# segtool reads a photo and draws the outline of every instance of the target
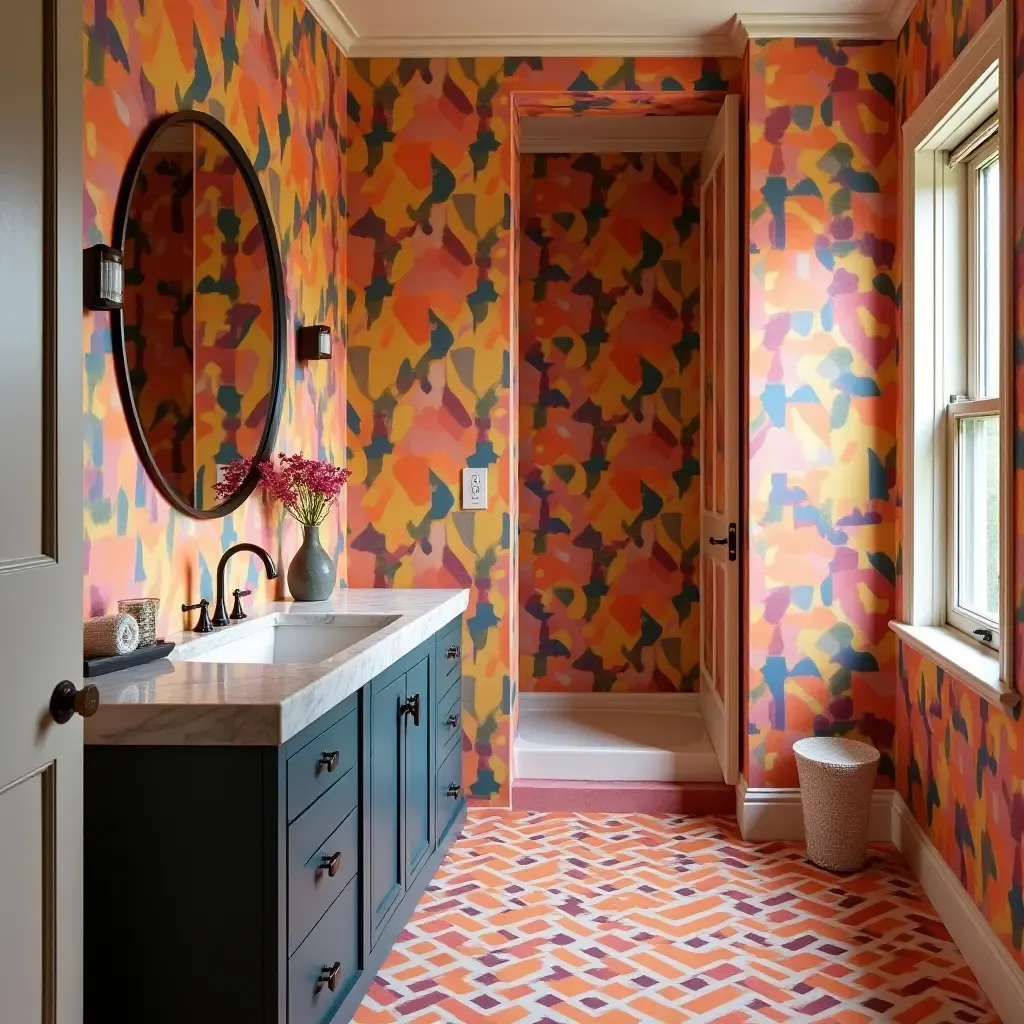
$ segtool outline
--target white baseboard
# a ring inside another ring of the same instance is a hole
[[[802,841],[805,837],[800,789],[751,788],[741,774],[736,788],[737,800],[737,819],[743,839],[751,842]],[[894,792],[890,790],[877,790],[873,793],[869,829],[869,842],[888,842],[891,838],[891,809]]]
[[[555,710],[563,711],[574,710],[639,710],[700,715],[700,697],[698,693],[671,693],[573,692],[540,692],[520,691],[518,703],[520,712]]]
[[[893,790],[877,790],[873,793],[869,832],[869,842],[891,842],[899,849],[986,995],[1004,1022],[1024,1021],[1024,971],[993,931],[983,915],[916,820],[901,795]],[[801,841],[805,838],[799,789],[750,788],[742,774],[736,788],[737,818],[742,837],[750,842]]]
[[[901,795],[895,793],[891,808],[891,841],[900,850],[985,993],[1004,1022],[1024,1021],[1024,971],[992,930],[984,916],[914,817]]]

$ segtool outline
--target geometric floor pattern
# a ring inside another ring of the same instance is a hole
[[[889,845],[873,847],[864,871],[837,877],[808,863],[801,843],[744,844],[733,819],[631,814],[564,813],[471,811],[469,821],[356,1014],[355,1024],[458,1022],[462,1024],[556,1024],[664,1022],[897,1022],[901,1024],[998,1024],[999,1020],[901,856]]]

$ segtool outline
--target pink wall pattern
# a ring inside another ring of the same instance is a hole
[[[464,773],[472,797],[508,805],[511,730],[518,684],[513,551],[516,464],[513,378],[516,372],[514,243],[511,237],[517,202],[513,101],[528,104],[533,93],[676,94],[714,98],[739,89],[740,61],[731,59],[496,58],[352,60],[349,66],[349,340],[348,443],[354,475],[349,496],[349,583],[353,586],[468,586],[471,592],[465,662]],[[489,466],[492,491],[487,512],[465,513],[459,507],[459,472],[467,465]]]
[[[896,785],[915,817],[1013,956],[1024,967],[1024,726],[1019,708],[1010,712],[991,705],[906,644],[899,645],[900,689],[896,704],[897,750]],[[897,41],[897,90],[901,124],[913,112],[982,25],[996,5],[989,0],[919,0]],[[1024,530],[1021,523],[1024,469],[1020,461],[1024,378],[1019,339],[1024,335],[1022,292],[1024,285],[1024,153],[1024,80],[1022,73],[1024,4],[1017,2],[1014,15],[1017,61],[1014,138],[1016,159],[1013,228],[1017,242],[1015,303],[1018,341],[1016,408],[1018,438],[1016,476],[1016,565],[1014,585],[1019,607],[1024,607]],[[1018,686],[1024,654],[1024,621],[1019,614],[1014,639]]]
[[[250,0],[84,0],[84,245],[111,240],[115,199],[129,156],[145,128],[157,117],[182,108],[202,109],[223,121],[246,149],[268,197],[284,261],[288,324],[325,323],[344,333],[345,175],[343,153],[346,60],[299,0],[280,0],[272,4]],[[108,314],[86,314],[83,324],[85,379],[84,611],[87,616],[111,611],[119,597],[143,595],[161,597],[160,631],[182,629],[181,603],[212,596],[211,569],[224,548],[240,538],[261,543],[282,563],[299,547],[299,530],[254,499],[229,518],[201,523],[173,513],[151,484],[132,445],[116,387]],[[345,367],[342,345],[331,363],[296,366],[294,337],[288,337],[287,390],[277,447],[344,461]],[[325,527],[325,543],[344,561],[343,505]],[[252,561],[246,581],[265,599],[284,592],[268,587]]]
[[[634,692],[696,690],[698,681],[699,421],[700,238],[698,206],[700,154],[638,154],[530,155],[522,159],[522,246],[520,362],[520,690]]]
[[[749,344],[747,348],[749,421],[749,530],[748,547],[749,641],[746,778],[751,786],[796,786],[792,743],[802,736],[821,734],[864,738],[882,750],[880,783],[894,779],[895,641],[887,626],[895,611],[895,459],[897,379],[895,253],[897,231],[895,57],[894,44],[781,39],[751,42],[748,51]]]

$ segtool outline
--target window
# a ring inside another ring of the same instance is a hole
[[[1012,203],[1012,142],[1013,53],[1003,5],[999,6],[902,125],[903,294],[900,358],[902,523],[902,593],[895,633],[993,703],[1012,706],[1021,699],[1013,684],[1012,487],[1013,425],[1007,402],[1013,391],[1012,292],[1012,240],[1005,215]]]
[[[963,393],[949,396],[947,433],[950,471],[946,513],[950,539],[947,568],[947,624],[993,647],[998,647],[1000,628],[1000,364],[1001,334],[1000,311],[1000,248],[1001,244],[998,118],[991,118],[948,156],[951,169],[965,165],[957,183],[963,188],[966,211],[966,257],[962,274],[946,273],[946,282],[966,289],[966,327],[961,379],[967,382]]]

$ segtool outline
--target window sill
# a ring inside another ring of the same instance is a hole
[[[988,702],[1006,709],[1017,706],[1021,699],[1021,694],[1000,679],[1000,662],[997,654],[959,635],[954,629],[932,626],[913,626],[893,621],[889,626],[903,641],[957,679]]]

